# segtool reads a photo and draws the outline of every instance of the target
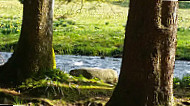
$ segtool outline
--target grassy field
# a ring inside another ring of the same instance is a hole
[[[128,8],[128,2],[118,2],[106,3],[93,1],[91,2],[86,2],[81,6],[81,2],[76,2],[64,3],[56,2],[54,10],[54,23],[53,46],[57,54],[68,54],[89,55],[93,55],[116,56],[121,56],[122,54],[123,43],[124,35],[124,29],[126,24]],[[22,17],[22,5],[16,0],[0,0],[0,10],[1,14],[0,15],[1,24],[0,31],[0,51],[13,51],[15,45],[16,45],[20,32],[20,28]],[[184,9],[179,9],[178,34],[178,41],[176,59],[190,59],[190,28],[189,30],[190,24],[190,11],[184,4],[180,6]]]

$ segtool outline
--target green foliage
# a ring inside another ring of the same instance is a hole
[[[188,74],[184,76],[183,77],[182,79],[176,78],[174,78],[173,83],[174,88],[189,88],[190,86],[190,75]]]
[[[73,77],[66,73],[57,69],[53,69],[55,70],[51,70],[44,73],[44,74],[47,80],[48,79],[53,81],[66,82],[68,83],[70,81],[75,81],[75,79]]]
[[[1,18],[0,29],[1,33],[5,35],[19,33],[21,29],[20,26],[21,28],[21,22],[18,20],[16,21],[17,18],[13,19],[15,18]]]
[[[83,85],[86,85],[87,83],[87,86],[90,81],[91,83],[91,85],[93,85],[92,83],[96,84],[94,85],[100,85],[98,84],[104,85],[108,85],[102,82],[104,81],[99,80],[101,79],[96,78],[92,79],[88,79],[81,75],[79,77],[71,76],[70,74],[66,73],[63,71],[56,69],[55,69],[51,71],[48,71],[42,74],[43,75],[45,75],[44,79],[45,78],[47,80],[56,81],[61,83],[65,82],[63,83],[77,83],[77,84],[79,83]]]
[[[41,87],[49,85],[53,85],[60,86],[61,83],[64,83],[69,84],[70,83],[84,85],[95,85],[108,86],[110,85],[105,83],[101,80],[96,78],[92,79],[87,79],[81,75],[81,76],[78,77],[72,76],[67,73],[66,73],[63,71],[57,69],[53,69],[55,70],[43,71],[42,72],[35,75],[33,76],[35,77],[27,79],[24,83],[23,81],[22,85],[18,88],[23,88],[25,89]]]
[[[177,78],[174,78],[173,81],[173,87],[175,88],[180,87],[181,79]]]
[[[14,97],[14,101],[13,105],[23,105],[23,101],[21,99],[20,100],[18,96],[16,96]]]
[[[18,0],[22,5],[24,2],[24,0]]]
[[[114,0],[110,1],[112,4],[117,5],[124,7],[129,7],[129,1],[131,0]]]
[[[55,69],[55,70],[48,71],[40,73],[34,76],[34,78],[32,78],[28,79],[15,89],[18,90],[19,90],[25,95],[29,95],[33,97],[40,97],[45,96],[46,98],[55,99],[61,98],[67,101],[71,102],[75,102],[79,100],[82,100],[87,99],[92,97],[96,97],[97,95],[102,96],[111,96],[111,95],[113,91],[113,85],[107,84],[96,78],[90,80],[83,77],[84,76],[75,77],[63,72],[63,71]]]
[[[190,8],[190,2],[185,1],[187,2],[181,1],[179,3],[179,8],[188,9]]]

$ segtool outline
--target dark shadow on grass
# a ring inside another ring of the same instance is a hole
[[[116,1],[110,2],[111,4],[118,5],[122,7],[129,7],[129,0],[124,0],[126,1]]]
[[[0,51],[3,52],[11,52],[15,50],[17,44],[17,40],[16,42],[8,43],[10,44],[0,45]]]
[[[74,104],[79,103],[84,105],[87,106],[92,103],[98,103],[94,101],[96,101],[107,102],[110,97],[111,97],[113,90],[114,89],[107,89],[99,88],[101,89],[95,88],[85,88],[79,89],[75,87],[66,87],[52,86],[54,85],[48,86],[49,85],[45,86],[34,88],[19,91],[22,93],[19,93],[15,91],[7,89],[0,89],[0,102],[2,103],[11,104],[15,104],[16,102],[17,106],[19,102],[22,102],[22,104],[34,103],[37,104],[47,104],[44,106],[53,106],[51,102],[52,101],[59,100],[64,101],[64,104],[61,103],[60,105]],[[41,99],[44,98],[46,99]],[[87,105],[85,105],[86,103]],[[97,106],[96,104],[95,106]]]
[[[177,47],[176,55],[176,59],[179,60],[190,60],[190,47]]]
[[[180,1],[179,4],[179,8],[182,9],[189,9],[190,7],[190,2],[188,1],[189,2]]]
[[[126,0],[122,1],[114,1],[110,2],[111,4],[118,5],[122,7],[129,7],[129,0]],[[183,1],[179,1],[179,8],[182,9],[190,9],[190,1],[185,1],[185,2]]]

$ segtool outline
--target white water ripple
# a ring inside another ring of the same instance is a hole
[[[67,72],[68,72],[73,69],[85,67],[100,68],[107,69],[107,68],[115,70],[119,75],[120,71],[120,68],[122,59],[120,58],[105,57],[105,59],[102,59],[98,56],[85,56],[67,55],[56,55],[56,62],[57,68],[58,68]],[[176,60],[175,64],[174,77],[177,77],[182,78],[184,75],[189,74],[190,74],[190,61],[188,61]],[[13,53],[1,52],[0,53],[0,64],[2,64],[8,60],[12,54]]]

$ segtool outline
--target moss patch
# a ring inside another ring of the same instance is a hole
[[[15,104],[29,104],[29,103],[34,105],[39,104],[58,105],[58,106],[66,104],[74,105],[79,104],[77,105],[84,104],[105,104],[108,100],[109,98],[112,94],[114,87],[114,85],[107,84],[98,79],[92,79],[90,80],[85,78],[81,76],[79,77],[75,77],[63,72],[64,71],[56,70],[57,69],[41,73],[36,76],[33,78],[28,79],[20,85],[15,88],[4,89],[0,88],[0,102],[2,103]]]

